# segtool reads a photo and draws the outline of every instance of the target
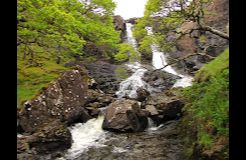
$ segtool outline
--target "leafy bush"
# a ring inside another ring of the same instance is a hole
[[[139,59],[139,55],[138,54],[133,47],[133,46],[130,45],[126,43],[121,43],[123,44],[119,44],[119,51],[118,53],[114,55],[114,58],[115,60],[120,62],[129,60],[130,59],[132,61]]]

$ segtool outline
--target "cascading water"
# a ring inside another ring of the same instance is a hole
[[[128,68],[132,70],[134,73],[128,78],[120,83],[119,91],[115,92],[119,99],[120,98],[127,96],[131,98],[136,98],[137,95],[136,90],[141,87],[148,90],[149,91],[153,91],[154,89],[148,84],[142,80],[142,78],[144,74],[147,70],[143,68],[139,62],[135,61],[136,62],[129,62],[129,64],[126,64]],[[133,36],[132,31],[132,24],[130,23],[126,23],[127,41],[127,43],[133,46],[136,51],[137,51],[137,43]]]
[[[151,46],[152,54],[153,54],[152,59],[152,65],[153,65],[155,69],[159,69],[164,68],[162,70],[167,72],[178,76],[182,78],[178,80],[177,81],[173,86],[174,87],[187,87],[193,84],[192,83],[193,78],[190,76],[180,74],[176,72],[172,66],[167,66],[166,65],[168,64],[164,53],[159,51],[158,46],[156,44],[152,44]],[[146,29],[148,33],[149,36],[153,35],[152,27],[146,27]],[[164,66],[166,66],[167,67],[163,68]]]
[[[89,120],[85,123],[78,123],[73,126],[69,127],[69,129],[72,135],[73,142],[71,147],[67,152],[65,156],[65,158],[71,160],[76,158],[90,147],[100,147],[104,146],[103,143],[105,138],[107,134],[107,131],[105,131],[102,129],[102,125],[104,118],[104,116],[100,116],[97,118],[91,119]]]
[[[103,130],[102,125],[104,117],[100,116],[97,118],[92,119],[84,123],[78,123],[68,129],[71,131],[73,142],[71,148],[68,150],[63,158],[59,158],[59,160],[64,159],[71,160],[75,159],[90,148],[92,147],[94,148],[101,147],[105,146],[104,142],[106,142],[105,138],[109,137],[109,132]],[[158,91],[159,89],[152,88],[149,84],[142,80],[142,78],[147,69],[143,68],[140,63],[136,60],[135,62],[130,62],[126,64],[129,69],[132,70],[133,74],[125,80],[120,83],[119,89],[115,94],[120,98],[127,96],[134,99],[137,95],[136,90],[140,87],[142,87],[150,92],[154,91]],[[151,47],[153,55],[152,60],[152,64],[155,69],[159,69],[163,67],[167,64],[165,55],[158,49],[157,45],[153,44]],[[166,66],[163,70],[172,74],[182,77],[175,83],[173,87],[185,87],[191,85],[192,77],[179,74],[170,66]],[[133,46],[137,52],[137,43],[133,36],[132,31],[132,27],[133,27],[131,23],[126,23],[127,43]],[[149,125],[147,131],[154,132],[163,126],[156,126],[152,120],[148,118]],[[119,147],[114,147],[114,150],[111,152],[117,152],[119,153],[124,152],[128,151]],[[152,33],[152,28],[148,27],[147,30],[150,36]]]

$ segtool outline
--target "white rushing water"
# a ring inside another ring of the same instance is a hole
[[[118,97],[119,98],[123,98],[121,97],[127,96],[131,98],[136,98],[137,95],[136,90],[141,87],[151,92],[152,91],[156,89],[152,88],[152,87],[144,81],[143,82],[142,78],[144,74],[147,70],[146,69],[142,67],[140,63],[136,61],[137,62],[133,62],[126,64],[129,69],[133,72],[133,74],[125,80],[120,83],[120,85],[119,89],[116,93],[116,94]],[[130,23],[126,23],[126,29],[127,39],[127,43],[133,46],[136,51],[137,51],[137,43],[132,33],[132,24]]]
[[[168,66],[164,68],[162,67],[166,66],[168,64],[166,58],[165,54],[159,50],[158,46],[156,44],[152,44],[151,46],[152,54],[152,65],[156,68],[154,69],[158,69],[163,68],[163,69],[162,70],[167,72],[178,76],[182,78],[180,79],[178,79],[176,83],[172,86],[175,87],[187,87],[192,85],[192,82],[193,78],[191,76],[185,75],[180,74],[176,72],[174,68],[172,66]],[[148,33],[149,36],[153,35],[152,27],[146,27],[146,29]]]
[[[73,142],[71,148],[67,152],[64,158],[60,158],[59,160],[72,160],[80,156],[80,155],[91,147],[100,147],[104,146],[105,139],[108,135],[108,132],[102,129],[102,125],[104,118],[102,115],[97,118],[92,119],[84,123],[78,123],[68,129],[71,131]],[[157,91],[160,89],[155,89],[141,79],[147,70],[137,61],[131,63],[126,64],[128,68],[132,70],[133,74],[128,78],[120,83],[120,88],[116,93],[119,99],[125,96],[127,96],[132,98],[136,97],[136,90],[140,87],[144,88],[151,92],[153,91]],[[142,17],[144,12],[144,7],[147,1],[148,0],[113,0],[117,2],[117,7],[115,13],[121,15],[125,19],[136,17]],[[153,53],[152,64],[156,69],[161,68],[167,64],[165,54],[159,51],[158,47],[154,43],[151,47]],[[191,85],[192,77],[179,74],[170,66],[163,69],[164,71],[183,77],[175,83],[173,87],[185,87]],[[126,24],[127,34],[127,43],[131,44],[137,51],[137,43],[132,34],[132,24],[128,23]],[[148,131],[153,131],[157,130],[162,126],[155,126],[152,120],[148,119],[149,123]],[[121,148],[115,147],[113,152],[125,152],[128,150]],[[148,27],[149,34],[152,34],[152,29]],[[136,3],[136,5],[133,4]]]
[[[127,43],[133,46],[136,51],[137,49],[137,43],[134,37],[133,36],[132,29],[133,31],[133,25],[130,23],[126,23],[126,29],[127,39]]]
[[[89,120],[85,123],[78,123],[71,127],[69,127],[69,129],[72,135],[72,138],[73,142],[71,148],[68,150],[66,156],[65,154],[66,159],[73,159],[77,157],[82,153],[88,149],[90,147],[99,147],[103,146],[104,138],[106,137],[107,133],[107,132],[102,129],[102,125],[104,118],[103,116],[99,116],[98,118],[91,119]]]

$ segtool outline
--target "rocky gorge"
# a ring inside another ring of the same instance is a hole
[[[116,159],[123,160],[127,159],[132,160],[138,159],[175,160],[182,160],[197,159],[202,153],[196,145],[192,157],[184,153],[185,147],[184,142],[182,121],[185,115],[184,110],[186,103],[180,94],[181,89],[192,85],[194,73],[200,69],[209,59],[204,60],[204,57],[196,57],[177,63],[177,65],[166,66],[172,58],[178,58],[196,51],[190,51],[202,49],[196,38],[185,37],[180,39],[174,47],[173,52],[167,53],[163,52],[158,45],[153,42],[150,46],[151,53],[149,60],[138,59],[133,62],[129,61],[119,63],[97,56],[96,61],[87,61],[79,58],[74,61],[69,61],[64,66],[69,69],[64,72],[57,78],[44,87],[32,98],[22,103],[22,107],[17,110],[17,160],[29,160],[90,160],[105,160]],[[139,47],[138,42],[134,39],[132,31],[134,27],[138,22],[138,18],[131,18],[127,20],[118,15],[113,17],[113,21],[115,28],[120,34],[122,42],[126,42],[135,48]],[[209,45],[217,43],[223,48],[227,47],[228,42],[208,34]],[[92,43],[85,44],[85,51],[92,55],[101,55],[101,51]],[[158,17],[152,28],[147,26],[146,31],[150,37],[158,31]],[[222,49],[220,48],[210,51],[208,47],[207,52],[216,57]],[[194,25],[184,23],[181,28],[186,29]],[[204,158],[218,158],[215,152]],[[207,5],[212,11],[217,9]],[[213,20],[218,22],[220,17]],[[215,4],[224,5],[219,2]],[[221,25],[227,23],[223,21]],[[173,38],[171,34],[169,38]]]
[[[160,125],[171,120],[175,120],[180,118],[182,114],[181,109],[184,105],[178,97],[171,91],[163,93],[160,91],[170,89],[177,79],[180,79],[180,77],[164,71],[154,72],[149,71],[145,72],[143,79],[139,77],[140,82],[128,81],[129,77],[133,72],[137,73],[139,69],[142,71],[141,67],[134,70],[132,70],[125,66],[128,78],[123,79],[116,75],[117,66],[106,61],[99,61],[92,63],[77,61],[67,63],[65,67],[71,67],[70,71],[65,72],[56,80],[52,82],[46,87],[34,98],[24,103],[21,109],[17,111],[17,125],[18,129],[17,142],[17,159],[24,159],[28,158],[39,159],[51,159],[55,157],[66,157],[65,151],[72,147],[73,141],[71,130],[74,124],[86,123],[93,119],[97,119],[104,114],[104,118],[100,128],[113,132],[122,133],[126,133],[123,138],[129,133],[144,132],[149,128]],[[115,92],[120,89],[121,83],[125,81],[128,86],[128,90],[137,92],[135,97],[129,95],[122,98],[118,98]],[[83,154],[89,153],[92,148],[75,156],[83,157]],[[153,92],[145,87],[148,85],[152,88],[159,88]],[[112,143],[110,137],[104,144]],[[141,87],[138,83],[143,83],[147,85]],[[132,85],[136,85],[137,91]],[[131,143],[130,141],[125,143]]]

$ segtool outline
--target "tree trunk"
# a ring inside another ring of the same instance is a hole
[[[220,31],[213,28],[209,26],[202,26],[201,29],[207,31],[208,31],[223,38],[229,40],[229,35]]]

